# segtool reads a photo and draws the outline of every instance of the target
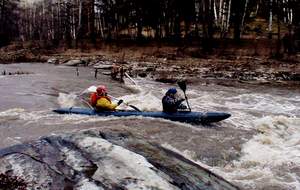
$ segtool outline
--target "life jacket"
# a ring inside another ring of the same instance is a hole
[[[96,106],[96,110],[101,111],[115,111],[115,110],[118,105],[113,103],[112,103],[110,98],[106,96],[102,96],[98,98],[97,101]]]
[[[119,105],[112,103],[111,99],[107,96],[100,96],[95,92],[91,94],[90,99],[90,103],[94,108],[95,106],[96,110],[101,111],[114,111],[117,106]]]
[[[172,113],[177,112],[179,102],[174,98],[169,96],[170,95],[165,95],[162,100],[163,109],[163,113],[164,112]]]
[[[98,97],[97,93],[95,92],[91,94],[90,97],[90,102],[91,106],[95,107],[97,103]]]
[[[169,95],[170,94],[166,94],[162,99],[163,112],[170,113],[174,113],[178,111],[178,109],[183,110],[187,109],[187,107],[183,104],[181,103],[186,99],[178,99],[174,97]]]

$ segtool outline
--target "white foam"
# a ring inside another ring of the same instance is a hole
[[[140,94],[136,94],[128,95],[121,97],[118,99],[122,99],[127,103],[131,105],[135,105],[140,109],[144,111],[161,111],[162,109],[161,100],[154,95],[151,91],[147,91]],[[127,107],[124,103],[120,108],[120,109],[124,108],[126,109]]]
[[[49,115],[44,111],[34,111],[30,112],[24,111],[24,112],[19,114],[20,119],[27,121],[32,121],[36,122],[44,119],[48,119],[49,117]]]
[[[121,117],[107,116],[103,117],[95,116],[81,115],[71,114],[69,115],[64,115],[62,119],[63,119],[64,122],[62,123],[72,123],[76,124],[85,123],[92,123],[100,121],[104,121],[119,120],[123,118]]]
[[[260,163],[265,164],[280,165],[289,161],[294,160],[292,161],[300,164],[300,150],[294,148],[300,148],[300,127],[300,118],[294,118],[283,116],[276,116],[272,117],[268,116],[261,119],[255,120],[254,125],[261,133],[256,136],[244,145],[243,152],[247,157],[242,159],[251,161],[252,160],[259,160]]]
[[[272,117],[268,116],[261,119],[256,120],[253,125],[261,132],[242,146],[242,157],[237,161],[235,161],[230,165],[224,168],[213,168],[216,172],[224,176],[231,181],[233,181],[249,189],[254,189],[262,185],[269,187],[273,184],[283,185],[287,189],[300,189],[300,180],[298,174],[291,171],[292,168],[300,165],[300,118],[295,118],[283,116],[276,116]],[[283,175],[285,179],[281,179]],[[287,177],[289,180],[287,183]]]
[[[137,94],[141,93],[143,89],[142,86],[141,86],[138,84],[132,84],[132,82],[127,82],[125,79],[125,88],[131,91],[132,93]]]
[[[20,115],[20,114],[25,112],[25,109],[21,108],[12,108],[14,109],[5,110],[7,111],[0,112],[0,116],[4,117],[9,116],[16,116]]]
[[[76,103],[77,95],[73,94],[71,94],[59,93],[58,100],[59,105],[62,107],[73,107]]]
[[[250,110],[263,112],[267,112],[275,114],[286,114],[299,111],[299,109],[300,101],[298,105],[290,102],[294,100],[292,100],[284,97],[273,95],[266,94],[252,93],[248,93],[246,94],[240,94],[236,96],[226,98],[226,106],[231,108],[232,109],[246,110],[246,111]]]
[[[3,144],[5,144],[11,146],[18,144],[22,143],[21,142],[20,139],[22,138],[18,137],[12,137],[14,138],[10,137],[6,137],[8,138],[2,139],[3,140]]]

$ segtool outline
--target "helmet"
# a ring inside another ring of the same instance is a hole
[[[176,88],[170,88],[166,93],[166,95],[174,94],[178,93],[177,92]]]
[[[96,90],[97,92],[97,94],[102,95],[106,93],[107,91],[106,87],[103,85],[99,86],[98,86]]]

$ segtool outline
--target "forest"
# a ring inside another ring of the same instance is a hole
[[[100,42],[105,42],[125,40],[135,42],[149,41],[183,43],[198,43],[203,49],[210,50],[214,42],[218,40],[231,39],[238,42],[242,39],[254,39],[258,37],[281,41],[285,39],[284,45],[288,47],[288,51],[292,53],[298,50],[300,37],[300,0],[294,0],[173,0],[0,0],[0,47],[13,42],[37,41],[52,46],[64,46],[70,48],[78,48],[84,41],[95,45]]]

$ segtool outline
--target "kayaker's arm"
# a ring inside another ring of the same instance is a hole
[[[169,96],[165,96],[167,97],[164,97],[162,101],[163,101],[164,104],[170,107],[173,107],[177,105],[176,102],[177,102],[176,99],[170,98]]]
[[[96,108],[100,109],[101,110],[107,110],[111,111],[115,110],[118,105],[118,104],[111,103],[108,99],[104,98],[101,98],[97,100]]]
[[[185,109],[185,106],[181,103],[185,100],[183,99],[178,99],[180,100],[167,96],[165,96],[162,101],[163,103],[163,110],[166,112],[176,112],[178,108],[179,109]]]
[[[175,100],[176,102],[176,106],[180,106],[181,105],[184,100],[185,102],[185,99],[178,99],[180,100]]]

